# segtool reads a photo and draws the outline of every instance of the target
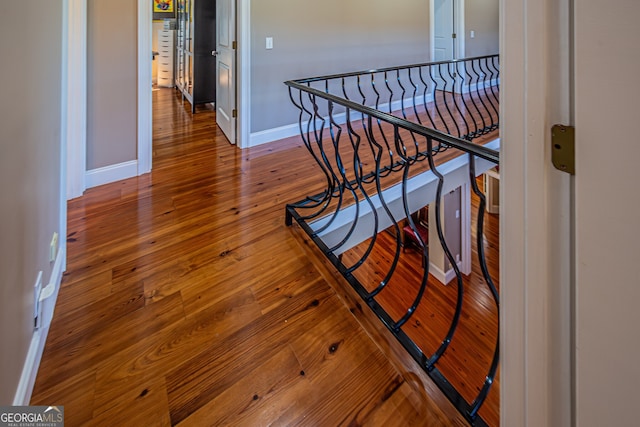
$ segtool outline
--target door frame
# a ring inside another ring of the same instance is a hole
[[[500,0],[501,88],[500,92],[501,148],[500,222],[501,308],[500,318],[501,366],[501,424],[529,426],[548,425],[573,425],[573,339],[572,290],[575,285],[572,271],[571,190],[571,177],[551,167],[551,126],[556,123],[572,124],[571,81],[572,64],[566,58],[571,56],[571,0]]]
[[[64,53],[69,81],[75,83],[68,86],[62,124],[67,130],[68,137],[64,147],[66,179],[64,193],[65,201],[81,196],[86,189],[86,156],[87,142],[86,138],[87,57],[86,45],[87,35],[87,0],[66,0],[66,16],[68,24],[68,50]],[[152,56],[145,53],[151,52],[152,13],[148,0],[137,0],[138,34],[137,38],[138,54],[137,60],[139,73],[138,85],[137,134],[137,161],[138,175],[149,172],[152,167],[152,86],[146,82],[151,82]],[[236,81],[238,119],[237,144],[239,148],[249,148],[250,134],[250,111],[249,107],[250,78],[250,0],[237,0],[237,23],[236,30],[238,41]]]
[[[455,40],[456,59],[464,58],[465,54],[465,16],[464,14],[465,0],[453,0],[454,8],[454,30],[457,36]],[[435,61],[435,0],[429,0],[429,44],[430,42],[429,52],[431,61]]]
[[[87,0],[65,0],[64,9],[66,13],[66,29],[63,40],[63,59],[66,83],[63,89],[66,93],[62,96],[66,103],[63,108],[62,128],[66,130],[67,137],[62,146],[66,162],[63,166],[66,172],[66,180],[63,192],[65,201],[81,196],[86,188],[86,148],[87,116],[86,111],[87,97]]]
[[[138,83],[137,138],[137,161],[138,175],[150,172],[152,167],[152,147],[153,143],[152,126],[152,117],[153,113],[152,96],[152,10],[148,0],[138,0],[137,12],[138,18],[138,34],[137,38],[138,52]]]

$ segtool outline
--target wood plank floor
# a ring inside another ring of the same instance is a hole
[[[449,347],[436,366],[467,402],[472,402],[480,391],[491,363],[498,333],[498,314],[489,288],[486,284],[477,260],[476,229],[478,198],[472,193],[471,237],[472,255],[472,273],[463,277],[463,307],[458,327]],[[431,356],[441,344],[452,321],[458,290],[455,279],[446,286],[429,273],[427,288],[419,305],[410,321],[401,328],[427,356]],[[422,278],[421,255],[417,250],[406,250],[401,253],[395,273],[383,291],[375,299],[395,321],[400,319],[414,300]],[[372,255],[353,275],[370,293],[382,281],[390,268],[396,246],[395,238],[392,233],[382,232],[378,236]],[[499,243],[498,238],[499,220],[497,215],[485,214],[484,247],[488,268],[495,286],[499,288]],[[494,381],[486,402],[480,410],[480,415],[491,426],[499,426],[499,374]],[[342,254],[343,263],[349,267],[359,261],[366,251],[369,240]],[[482,186],[482,177],[478,177],[478,184]]]
[[[313,262],[311,253],[293,228],[284,227],[284,206],[323,184],[317,175],[308,173],[314,165],[297,138],[240,151],[229,144],[214,123],[213,110],[200,107],[193,117],[171,89],[154,91],[154,162],[153,173],[88,190],[84,196],[68,203],[68,266],[64,277],[31,403],[64,405],[67,425],[194,425],[424,426],[467,425],[435,387],[426,387],[423,374],[387,357],[389,345],[359,325],[357,303],[335,289],[329,274]]]

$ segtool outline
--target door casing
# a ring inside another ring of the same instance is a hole
[[[464,10],[465,4],[465,0],[453,0],[456,13],[454,15],[454,30],[457,36],[455,40],[455,50],[457,59],[464,58],[465,54],[465,28],[464,24],[465,20]],[[430,57],[433,62],[435,59],[435,0],[429,0],[430,2],[429,22],[430,36]]]

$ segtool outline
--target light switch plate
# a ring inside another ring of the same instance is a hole
[[[266,37],[266,49],[273,49],[273,37]]]

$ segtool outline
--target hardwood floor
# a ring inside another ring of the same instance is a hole
[[[31,404],[64,405],[66,425],[194,425],[426,426],[467,425],[460,415],[411,361],[403,361],[395,343],[382,331],[363,330],[368,314],[343,289],[335,287],[334,271],[325,269],[296,229],[284,226],[284,205],[322,188],[323,181],[313,172],[311,159],[296,138],[241,151],[228,143],[215,124],[212,110],[200,107],[193,117],[171,89],[154,91],[154,167],[150,174],[87,190],[85,195],[68,203],[68,262],[32,398]]]
[[[486,284],[477,260],[476,229],[478,198],[472,193],[471,237],[472,245],[472,274],[463,275],[463,307],[458,327],[449,347],[436,366],[468,403],[475,399],[483,385],[492,359],[498,332],[498,314],[489,288]],[[445,286],[430,273],[425,293],[411,320],[401,328],[426,355],[430,356],[437,350],[447,333],[453,317],[458,290],[454,280]],[[413,250],[402,251],[395,273],[385,288],[375,299],[396,321],[402,317],[415,298],[422,276],[420,252]],[[391,233],[383,232],[378,234],[378,239],[373,251],[373,256],[354,272],[354,277],[370,291],[374,290],[389,271],[396,247],[395,237]],[[499,288],[499,249],[498,232],[499,224],[497,215],[485,214],[484,247],[488,268],[495,286]],[[486,402],[480,410],[480,416],[491,426],[499,426],[499,392],[500,382],[498,373],[491,388]],[[353,265],[363,256],[369,240],[342,254],[343,263],[348,266]],[[482,177],[478,177],[478,183],[482,186]]]

